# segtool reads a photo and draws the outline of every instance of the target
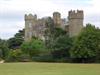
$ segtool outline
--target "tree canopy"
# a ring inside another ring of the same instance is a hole
[[[100,30],[99,30],[90,24],[87,24],[86,27],[85,26],[81,33],[77,36],[75,40],[71,51],[70,50],[71,54],[71,57],[75,59],[79,59],[80,62],[84,62],[87,58],[88,61],[91,57],[92,58],[96,57],[98,49],[99,50],[100,50],[99,45],[100,47]]]

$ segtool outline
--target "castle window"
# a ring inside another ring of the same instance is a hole
[[[29,23],[29,28],[32,28],[32,23]]]

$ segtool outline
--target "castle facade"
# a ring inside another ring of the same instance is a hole
[[[57,27],[62,28],[68,32],[70,37],[77,36],[80,32],[83,27],[84,13],[82,10],[76,10],[78,11],[73,10],[72,12],[72,10],[68,12],[68,17],[66,19],[62,19],[61,16],[61,15],[59,12],[55,12],[53,13],[53,17],[52,17],[55,27]],[[37,15],[31,15],[33,14],[26,15],[25,13],[25,41],[27,41],[31,40],[33,36],[38,37],[42,39],[46,39],[44,37],[45,23],[47,18],[43,18],[39,19],[38,20]]]

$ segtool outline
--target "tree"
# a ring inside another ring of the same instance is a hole
[[[46,23],[45,37],[45,41],[47,48],[52,49],[52,44],[54,43],[55,39],[56,39],[61,36],[66,35],[67,35],[67,32],[61,28],[57,28],[56,25],[54,25],[53,19],[50,17],[48,17]]]
[[[8,55],[9,50],[7,42],[4,40],[0,39],[0,58],[2,59],[6,59],[6,58]]]
[[[15,34],[15,37],[22,38],[24,38],[25,29],[21,30],[19,30],[18,33]]]
[[[14,49],[19,48],[22,43],[23,43],[24,39],[24,28],[23,30],[19,30],[19,32],[15,34],[16,35],[8,40],[8,45],[10,49]]]
[[[45,38],[45,44],[47,48],[51,49],[52,47],[53,36],[54,30],[54,26],[53,19],[50,17],[48,17],[46,21],[46,23],[45,28],[46,28],[44,32],[45,32],[45,36],[44,34]]]
[[[32,57],[40,54],[45,50],[45,46],[43,41],[35,37],[34,36],[30,42],[24,42],[21,46],[22,51],[27,54],[31,56],[29,57]]]
[[[100,62],[100,29],[98,28],[96,29],[97,31],[96,35],[97,33],[97,47],[96,50],[97,48],[96,53],[96,62]]]
[[[54,48],[53,53],[53,55],[56,57],[62,58],[65,57],[69,57],[70,56],[69,52],[71,48],[72,44],[72,40],[68,35],[64,35],[62,36],[58,36],[60,37],[56,38],[53,44],[53,50]]]
[[[95,27],[95,26],[90,25],[92,24],[87,24],[87,25],[82,31],[76,38],[74,42],[72,50],[70,51],[71,55],[72,58],[77,60],[77,62],[87,62],[90,60],[88,59],[92,59],[95,58],[98,50],[99,50],[100,40],[100,32],[98,32],[96,28]]]
[[[22,51],[19,49],[15,49],[17,50],[10,50],[7,58],[6,59],[7,62],[11,62],[22,61],[23,60],[22,57]]]
[[[71,39],[71,37],[70,39],[66,31],[61,28],[57,28],[55,24],[54,26],[53,20],[50,18],[48,18],[46,22],[46,32],[45,30],[46,40],[45,38],[46,42],[46,47],[50,50],[51,54],[54,58],[60,58],[67,57],[68,56],[69,58],[69,51],[71,46],[71,42],[72,44]]]

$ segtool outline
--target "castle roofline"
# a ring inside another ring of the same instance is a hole
[[[37,19],[37,15],[35,14],[36,15],[32,15],[31,13],[27,15],[26,13],[24,18],[26,19],[24,20],[28,20]]]

